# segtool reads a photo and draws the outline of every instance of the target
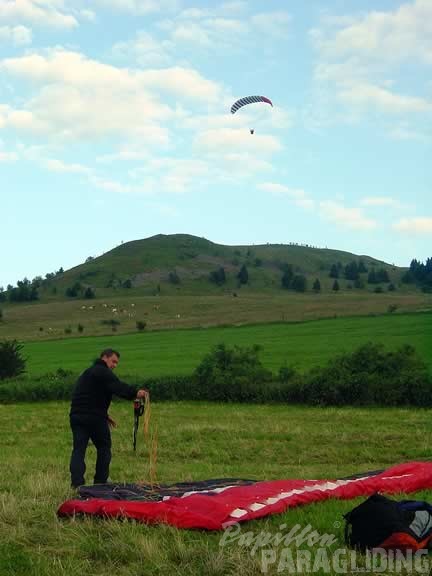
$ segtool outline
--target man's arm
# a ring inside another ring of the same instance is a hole
[[[136,397],[140,398],[144,398],[149,397],[148,391],[144,389],[139,389],[135,386],[132,386],[120,380],[112,371],[108,369],[109,373],[107,376],[107,384],[111,392],[117,396],[127,399],[131,400]]]

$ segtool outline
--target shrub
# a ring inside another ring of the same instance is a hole
[[[105,319],[101,320],[101,324],[106,325],[112,326],[116,326],[120,325],[120,321],[117,319],[114,318],[110,319]]]
[[[225,344],[217,344],[203,359],[194,372],[194,377],[204,398],[208,400],[229,401],[257,401],[265,392],[264,384],[272,379],[271,372],[264,368],[258,357],[260,346],[244,347],[235,346],[229,349]]]
[[[136,326],[137,330],[142,331],[144,330],[146,326],[146,322],[144,321],[136,321]]]
[[[296,376],[296,372],[295,369],[289,366],[285,365],[283,365],[279,370],[279,380],[284,383],[286,383],[292,380]]]
[[[117,330],[117,328],[120,324],[120,321],[114,318],[110,319],[105,319],[101,320],[101,324],[111,326],[111,330],[114,332],[118,331]]]
[[[331,405],[386,405],[390,406],[409,405],[432,406],[432,379],[424,363],[418,356],[412,346],[405,345],[395,351],[385,351],[381,344],[367,343],[351,353],[340,355],[323,367],[312,369],[306,376],[300,400],[310,404]]]
[[[32,378],[26,376],[22,376],[13,380],[9,379],[2,381],[0,388],[0,402],[35,401],[58,400],[69,400],[71,397],[73,386],[76,380],[76,375],[69,371],[58,369],[57,371]]]
[[[80,322],[77,326],[77,329],[79,333],[82,333],[84,331],[84,327]]]
[[[22,355],[22,351],[23,345],[14,340],[11,341],[5,340],[0,343],[0,380],[7,378],[13,378],[25,372],[26,362]]]

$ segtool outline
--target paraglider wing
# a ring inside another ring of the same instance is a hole
[[[238,100],[232,105],[231,109],[231,113],[234,114],[242,107],[246,105],[254,103],[263,102],[269,104],[273,107],[273,105],[272,101],[268,98],[264,96],[247,96],[249,97],[245,97]]]
[[[348,499],[371,495],[377,492],[392,494],[415,492],[432,488],[432,462],[419,461],[400,464],[384,470],[371,471],[333,480],[291,479],[264,481],[256,481],[245,479],[217,479],[172,485],[155,485],[105,484],[80,487],[78,498],[68,500],[61,505],[57,512],[59,516],[93,515],[105,518],[131,518],[137,521],[150,523],[161,522],[173,525],[178,528],[220,530],[237,523],[283,512],[292,507],[325,500],[331,498]]]

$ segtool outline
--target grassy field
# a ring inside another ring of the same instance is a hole
[[[2,471],[0,478],[0,576],[105,576],[230,575],[245,574],[253,576],[262,573],[260,557],[237,545],[219,546],[222,533],[179,530],[164,526],[148,526],[132,522],[85,520],[59,520],[55,514],[59,504],[73,495],[69,485],[68,464],[71,443],[66,403],[0,405],[0,449],[2,457]],[[180,403],[152,404],[151,426],[158,434],[157,479],[163,483],[225,477],[268,479],[297,478],[334,478],[389,466],[398,463],[429,458],[432,439],[431,411],[391,409],[384,410],[295,408],[287,406],[250,406]],[[286,513],[246,524],[242,531],[278,533],[280,524],[310,526],[321,534],[332,534],[338,539],[333,548],[343,548],[343,514],[360,501],[329,501],[291,510]],[[148,479],[148,453],[141,436],[136,456],[131,447],[132,406],[125,402],[116,402],[110,412],[120,425],[113,433],[113,461],[111,476],[114,481],[140,481]],[[94,466],[94,450],[90,447],[87,461],[90,481]],[[414,495],[418,499],[432,500],[432,491]],[[267,573],[276,575],[276,566]]]
[[[1,304],[0,338],[14,338],[24,341],[112,334],[112,329],[106,322],[117,321],[116,334],[137,333],[137,321],[146,322],[145,331],[168,329],[250,324],[291,321],[302,321],[345,316],[377,314],[386,314],[391,306],[396,308],[395,314],[428,310],[432,310],[432,295],[419,292],[385,292],[381,294],[370,292],[342,291],[338,293],[329,292],[320,294],[300,294],[292,292],[262,293],[242,289],[235,298],[230,291],[221,291],[219,295],[174,296],[143,296],[117,295],[106,299],[88,300],[74,300],[44,303]],[[77,332],[79,323],[84,328],[82,333]]]
[[[118,370],[120,376],[132,376],[147,377],[190,374],[213,345],[224,341],[227,345],[249,346],[257,343],[262,346],[261,358],[265,366],[276,372],[285,362],[301,370],[322,364],[339,353],[351,350],[368,341],[380,342],[393,349],[407,343],[413,345],[432,370],[432,313],[413,314],[398,314],[379,316],[340,318],[299,323],[282,323],[235,327],[223,327],[207,329],[168,330],[120,335],[72,338],[57,340],[25,343],[23,351],[28,358],[28,372],[30,376],[43,374],[61,368],[79,372],[106,347],[112,347],[121,351],[121,360]]]

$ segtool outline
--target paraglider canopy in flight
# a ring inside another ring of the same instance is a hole
[[[245,97],[238,100],[232,105],[231,109],[231,113],[234,114],[242,107],[246,105],[254,103],[263,102],[269,104],[273,107],[273,105],[272,101],[268,98],[264,96],[247,96],[249,97]]]

